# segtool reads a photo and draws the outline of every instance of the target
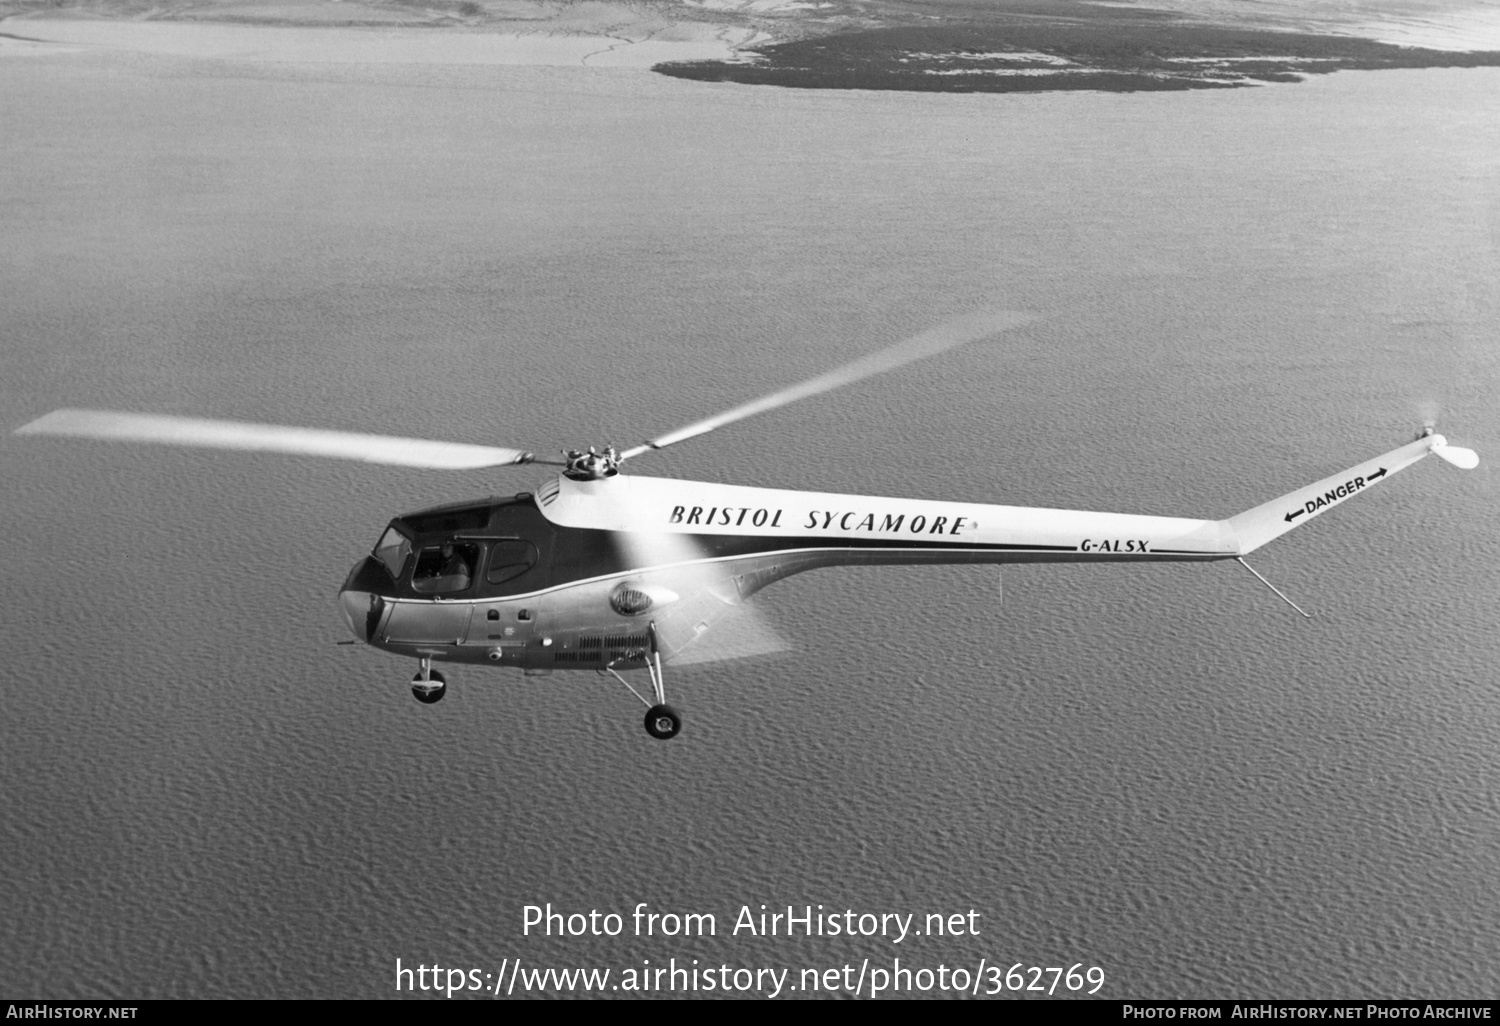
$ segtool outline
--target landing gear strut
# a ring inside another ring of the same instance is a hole
[[[644,722],[645,729],[653,737],[660,740],[670,740],[680,732],[682,725],[682,717],[675,709],[665,703],[664,680],[658,648],[654,621],[648,624],[647,633],[650,646],[645,661],[650,676],[655,705],[648,701],[609,664],[604,671],[613,676],[647,707]]]
[[[422,704],[435,704],[443,698],[446,692],[446,679],[440,672],[431,670],[431,656],[421,656],[420,661],[420,669],[412,682],[412,694]]]

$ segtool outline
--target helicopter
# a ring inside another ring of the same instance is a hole
[[[344,618],[357,641],[418,661],[411,692],[428,705],[443,699],[448,683],[434,662],[520,668],[527,676],[587,670],[614,678],[645,706],[644,729],[657,740],[678,736],[683,716],[667,702],[663,666],[690,654],[701,638],[761,589],[791,575],[829,566],[893,564],[1129,563],[1237,561],[1300,613],[1308,615],[1243,560],[1245,556],[1433,453],[1463,470],[1478,466],[1476,452],[1448,444],[1429,422],[1411,442],[1227,519],[1213,520],[782,490],[621,474],[622,463],[749,418],[1017,327],[1034,318],[1014,311],[977,311],[819,375],[621,451],[613,447],[564,450],[560,462],[512,448],[166,415],[75,409],[57,409],[15,430],[16,435],[60,436],[318,456],[457,472],[532,463],[562,468],[535,491],[437,506],[394,517],[337,593]],[[649,698],[623,674],[645,670]]]

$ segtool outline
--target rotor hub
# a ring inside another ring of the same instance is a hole
[[[586,481],[606,479],[618,475],[620,458],[614,446],[606,446],[602,452],[591,446],[586,452],[579,450],[566,450],[564,454],[566,462],[563,475],[573,480]]]

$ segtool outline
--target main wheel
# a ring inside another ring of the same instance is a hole
[[[655,705],[646,712],[644,723],[646,731],[653,737],[662,740],[668,740],[676,736],[681,731],[682,721],[680,714],[668,705]]]
[[[420,702],[424,704],[435,704],[443,698],[446,692],[446,681],[443,675],[436,671],[430,671],[429,680],[424,681],[420,673],[413,677],[412,688],[413,696]]]

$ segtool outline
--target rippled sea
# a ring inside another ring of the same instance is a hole
[[[1013,964],[1102,966],[1107,997],[1493,997],[1500,988],[1500,541],[1496,531],[1500,293],[1500,71],[1347,72],[1297,85],[1200,94],[964,96],[808,92],[681,82],[635,70],[264,64],[86,51],[0,60],[0,407],[6,432],[57,406],[127,408],[529,446],[631,444],[984,306],[1035,312],[1029,327],[640,460],[641,472],[767,486],[1192,516],[1226,516],[1401,444],[1429,417],[1488,461],[1467,475],[1431,459],[1257,554],[1253,565],[1316,616],[1303,621],[1239,567],[1014,567],[982,568],[826,569],[776,585],[755,600],[794,650],[783,657],[667,670],[685,732],[666,745],[645,736],[635,700],[596,676],[457,669],[443,704],[419,707],[406,688],[414,666],[343,640],[335,590],[393,514],[443,501],[533,488],[536,468],[462,475],[57,440],[0,438],[0,602],[0,992],[31,997],[391,996],[402,965],[638,968],[665,963],[785,968]],[[731,936],[741,905],[884,913],[977,912],[978,936],[889,939]],[[714,913],[712,938],[522,936],[523,907]]]

